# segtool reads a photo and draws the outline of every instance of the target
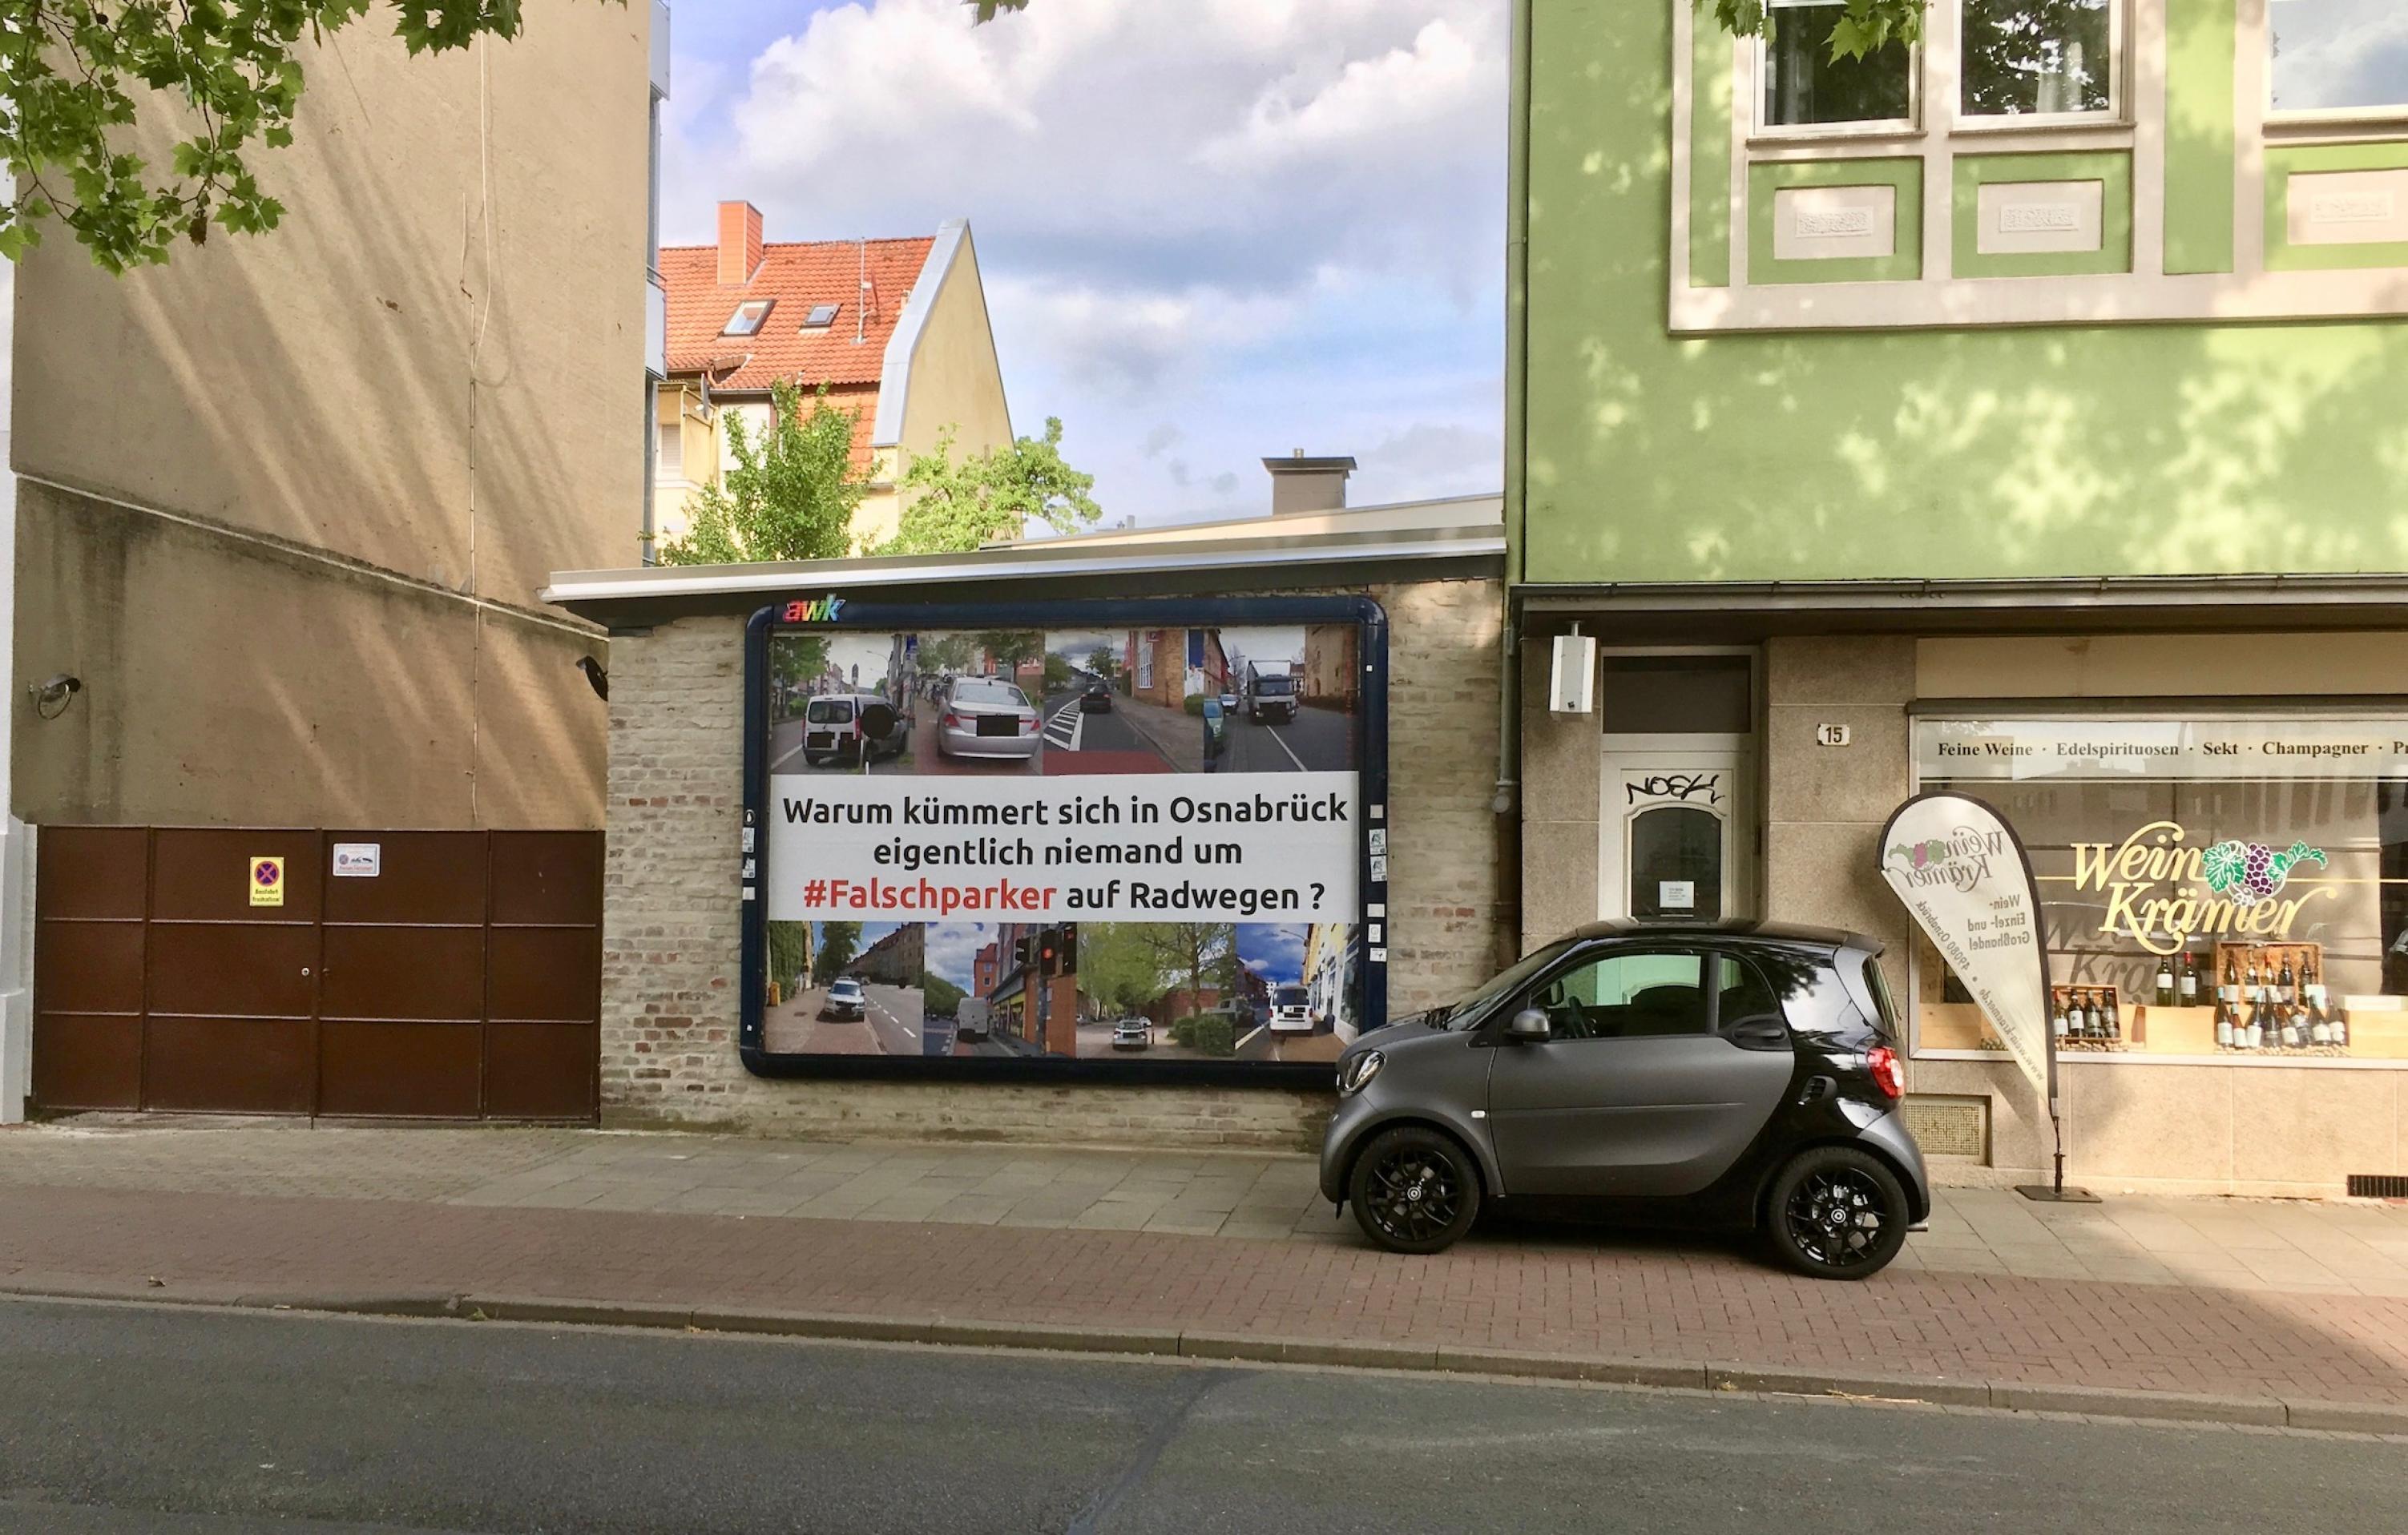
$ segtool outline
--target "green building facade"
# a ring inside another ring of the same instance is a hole
[[[1911,793],[1947,783],[1992,799],[2025,836],[2041,877],[2057,1005],[2070,1014],[2061,1103],[2076,1173],[2154,1187],[2338,1193],[2349,1175],[2401,1172],[2408,1144],[2408,10],[2367,0],[1932,0],[1922,43],[1842,63],[1822,47],[1838,4],[1774,0],[1770,40],[1734,39],[1685,0],[1516,0],[1507,524],[1521,671],[1519,794],[1526,939],[1596,918],[1758,917],[1852,926],[1884,936],[1912,1050],[1916,1122],[1956,1175],[2009,1181],[2042,1168],[2048,1121],[1934,954],[1919,952],[1875,868],[1881,825]],[[2087,871],[2136,836],[2181,852],[2228,842],[2319,850],[2263,913],[2215,911],[2172,856],[2163,881],[2091,881]],[[2293,968],[2286,997],[2247,980],[2256,962]]]

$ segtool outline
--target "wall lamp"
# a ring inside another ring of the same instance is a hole
[[[84,686],[80,678],[61,672],[40,682],[27,684],[39,718],[46,720],[55,719],[64,712],[74,697]]]

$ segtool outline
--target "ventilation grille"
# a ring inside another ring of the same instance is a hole
[[[2408,1175],[2358,1174],[2347,1177],[2347,1192],[2350,1197],[2398,1199],[2408,1199]]]

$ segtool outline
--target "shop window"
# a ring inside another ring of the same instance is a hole
[[[1915,50],[1895,40],[1863,58],[1834,58],[1828,43],[1834,26],[1847,13],[1846,0],[1770,0],[1769,36],[1761,49],[1763,90],[1760,126],[1769,130],[1828,128],[1902,129],[1914,126]]]
[[[1921,788],[1955,788],[1994,804],[2027,844],[2037,879],[2060,1049],[2157,1057],[2371,1060],[2408,1058],[2408,720],[2128,719],[1918,721],[1915,750]],[[1916,1028],[1920,1048],[1997,1048],[1929,946],[1917,944]]]
[[[2269,0],[2268,12],[2272,109],[2278,113],[2408,113],[2408,7],[2396,0]]]
[[[2093,116],[2116,112],[2121,26],[2117,0],[1962,0],[1960,53],[1960,113],[1967,119]]]

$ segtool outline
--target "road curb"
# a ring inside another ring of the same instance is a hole
[[[2408,1437],[2408,1405],[2215,1396],[2143,1389],[1911,1377],[1755,1366],[1735,1362],[1619,1358],[1368,1340],[1314,1339],[1193,1330],[789,1312],[735,1307],[688,1308],[670,1305],[470,1293],[281,1295],[220,1286],[175,1286],[22,1274],[0,1279],[0,1298],[64,1299],[549,1325],[610,1327],[1141,1356],[1175,1356],[1219,1362],[1372,1368],[1428,1374],[1455,1374],[2013,1411],[2069,1413],[2163,1422],[2212,1423]]]

